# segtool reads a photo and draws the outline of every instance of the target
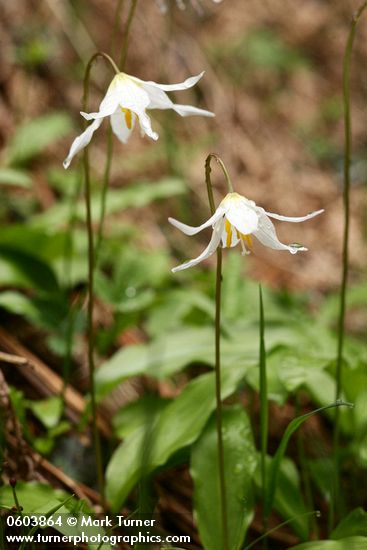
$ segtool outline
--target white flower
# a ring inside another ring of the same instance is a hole
[[[121,142],[126,143],[130,136],[136,122],[138,121],[142,136],[147,135],[154,140],[158,140],[158,134],[152,130],[150,119],[145,109],[172,109],[182,116],[199,115],[211,117],[215,114],[193,106],[174,104],[165,92],[183,90],[193,87],[201,78],[204,72],[190,78],[181,83],[169,85],[159,84],[152,81],[144,81],[124,73],[118,73],[113,79],[100,105],[98,112],[90,113],[80,112],[86,120],[94,120],[83,133],[76,138],[72,144],[68,155],[63,164],[64,168],[68,168],[72,159],[78,152],[89,144],[95,130],[99,128],[104,118],[109,116],[113,132]]]
[[[232,191],[222,200],[214,214],[204,223],[197,227],[191,227],[169,217],[169,222],[184,233],[191,236],[210,226],[213,226],[213,233],[208,246],[198,257],[172,269],[173,273],[196,265],[213,254],[221,242],[223,247],[234,247],[240,242],[243,254],[248,254],[252,246],[252,234],[264,245],[276,250],[287,250],[293,254],[308,249],[297,244],[286,245],[281,243],[278,238],[273,224],[269,218],[296,223],[305,221],[318,215],[325,210],[316,211],[301,217],[288,217],[268,212],[256,205],[254,201],[248,199]]]

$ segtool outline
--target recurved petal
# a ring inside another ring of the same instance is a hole
[[[147,84],[158,88],[164,91],[175,91],[184,90],[192,87],[203,77],[205,70],[199,74],[195,76],[190,77],[181,83],[173,84],[160,84],[153,81],[144,81],[139,79],[135,77],[130,77],[137,81],[142,85]]]
[[[215,225],[211,239],[207,247],[198,257],[176,267],[172,269],[172,272],[180,271],[191,267],[196,265],[207,258],[211,256],[216,250],[220,242],[223,230],[224,224],[224,220],[222,219]]]
[[[215,113],[189,105],[184,105],[176,104],[172,103],[171,108],[173,109],[179,114],[184,117],[185,116],[198,116],[215,117]]]
[[[218,207],[214,214],[205,222],[201,225],[196,227],[187,225],[173,218],[168,218],[169,223],[170,223],[181,231],[187,235],[191,236],[196,234],[208,227],[213,226],[224,214],[224,210],[222,207]]]
[[[78,152],[84,148],[89,144],[94,133],[99,127],[104,119],[97,119],[87,127],[85,131],[82,134],[75,138],[70,148],[69,153],[63,163],[64,168],[67,169],[69,166],[73,158]]]
[[[141,111],[136,113],[138,117],[139,122],[142,136],[147,135],[152,139],[154,140],[158,140],[159,136],[159,134],[152,129],[151,122],[150,118],[145,111]]]
[[[250,207],[242,200],[233,200],[227,203],[226,217],[231,224],[241,233],[245,235],[253,233],[257,229],[258,225],[258,213],[254,209]]]
[[[307,248],[297,245],[286,245],[280,242],[277,236],[275,228],[273,224],[269,218],[262,212],[259,217],[257,230],[252,233],[263,245],[275,250],[286,250],[293,254],[295,254],[300,251],[307,251]]]
[[[302,222],[313,218],[318,215],[324,212],[324,209],[320,209],[322,210],[315,211],[307,215],[299,217],[290,217],[284,216],[277,214],[264,211],[266,215],[274,219],[281,221],[291,222],[296,223]]]
[[[136,115],[130,111],[130,115],[123,112],[119,107],[116,112],[111,115],[110,120],[112,129],[114,133],[122,143],[127,143],[135,125]],[[130,121],[128,128],[126,121],[127,116]]]
[[[115,112],[119,105],[120,101],[121,95],[116,88],[112,92],[108,92],[102,101],[99,108],[99,112],[86,113],[81,111],[80,114],[87,120],[98,119],[106,117],[111,115]]]

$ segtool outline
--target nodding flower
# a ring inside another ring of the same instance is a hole
[[[122,143],[126,143],[130,136],[136,123],[140,126],[141,136],[146,135],[156,141],[159,136],[152,128],[150,118],[147,113],[147,109],[171,109],[183,116],[190,116],[195,115],[213,117],[214,113],[188,105],[175,104],[169,97],[166,92],[183,90],[193,87],[202,77],[204,72],[189,78],[181,83],[169,85],[156,83],[152,81],[144,81],[121,72],[115,75],[100,105],[98,112],[90,113],[81,112],[82,116],[87,120],[93,121],[82,134],[75,138],[72,144],[68,155],[63,163],[64,169],[68,168],[74,156],[89,144],[95,131],[99,128],[104,118],[109,116],[113,132]]]
[[[319,210],[302,217],[289,217],[265,211],[262,207],[257,206],[254,201],[248,199],[235,192],[231,192],[222,200],[215,212],[206,222],[197,227],[191,227],[172,218],[168,218],[170,223],[187,235],[194,235],[206,228],[211,226],[213,230],[211,239],[207,247],[198,257],[172,269],[173,273],[196,265],[212,255],[220,245],[224,248],[233,247],[240,243],[242,250],[242,254],[249,254],[252,247],[252,235],[263,245],[276,250],[286,250],[293,254],[308,249],[298,244],[284,244],[279,241],[273,224],[270,218],[294,223],[303,222],[320,214],[325,210]]]

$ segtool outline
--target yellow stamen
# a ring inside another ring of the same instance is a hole
[[[252,239],[251,234],[246,234],[246,235],[241,233],[241,237],[245,240],[248,247],[250,250],[253,247],[253,243]]]
[[[129,130],[131,130],[132,126],[132,113],[130,109],[122,108],[121,107],[121,111],[125,114],[125,119],[126,125]]]
[[[225,230],[227,234],[226,245],[228,247],[232,246],[231,245],[232,239],[232,228],[230,223],[226,218],[225,225]]]

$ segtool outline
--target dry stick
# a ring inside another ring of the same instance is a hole
[[[222,272],[222,249],[218,246],[217,251],[216,287],[215,340],[215,378],[216,400],[216,416],[217,438],[218,455],[220,490],[221,506],[221,515],[223,535],[223,550],[230,550],[229,543],[228,517],[226,491],[224,453],[222,425],[221,376],[220,351],[221,315],[221,294]],[[229,175],[221,159],[216,154],[211,154],[206,158],[205,168],[206,182],[209,202],[212,216],[215,213],[215,206],[211,179],[210,175],[211,171],[210,162],[212,158],[220,165],[225,176],[229,190],[232,192],[233,188]]]
[[[98,484],[101,496],[101,503],[104,510],[106,506],[105,497],[105,487],[100,438],[97,424],[96,397],[94,374],[95,374],[94,353],[94,338],[93,321],[94,299],[94,250],[93,227],[91,207],[91,192],[89,162],[89,146],[84,149],[83,161],[85,184],[85,194],[86,216],[88,240],[88,311],[87,316],[88,338],[88,361],[90,381],[90,386],[92,417],[93,438],[96,460]],[[94,62],[98,57],[102,57],[111,64],[116,73],[119,74],[119,69],[108,54],[102,52],[98,52],[91,57],[86,68],[84,82],[83,110],[87,111],[89,93],[90,73]]]
[[[343,258],[342,277],[340,293],[340,306],[338,330],[338,341],[336,367],[336,401],[341,398],[342,387],[344,335],[345,327],[346,296],[349,264],[349,236],[350,214],[350,173],[352,137],[351,132],[350,99],[350,65],[357,25],[361,16],[367,5],[366,0],[355,13],[351,22],[351,26],[345,51],[343,70],[343,93],[344,115],[345,147],[344,145],[344,190],[343,194],[344,204],[344,224],[343,247]],[[338,451],[340,439],[340,412],[338,406],[335,412],[335,422],[333,440],[334,478],[334,498],[331,498],[329,513],[329,529],[332,529],[335,521],[335,510],[339,497],[339,464]]]

